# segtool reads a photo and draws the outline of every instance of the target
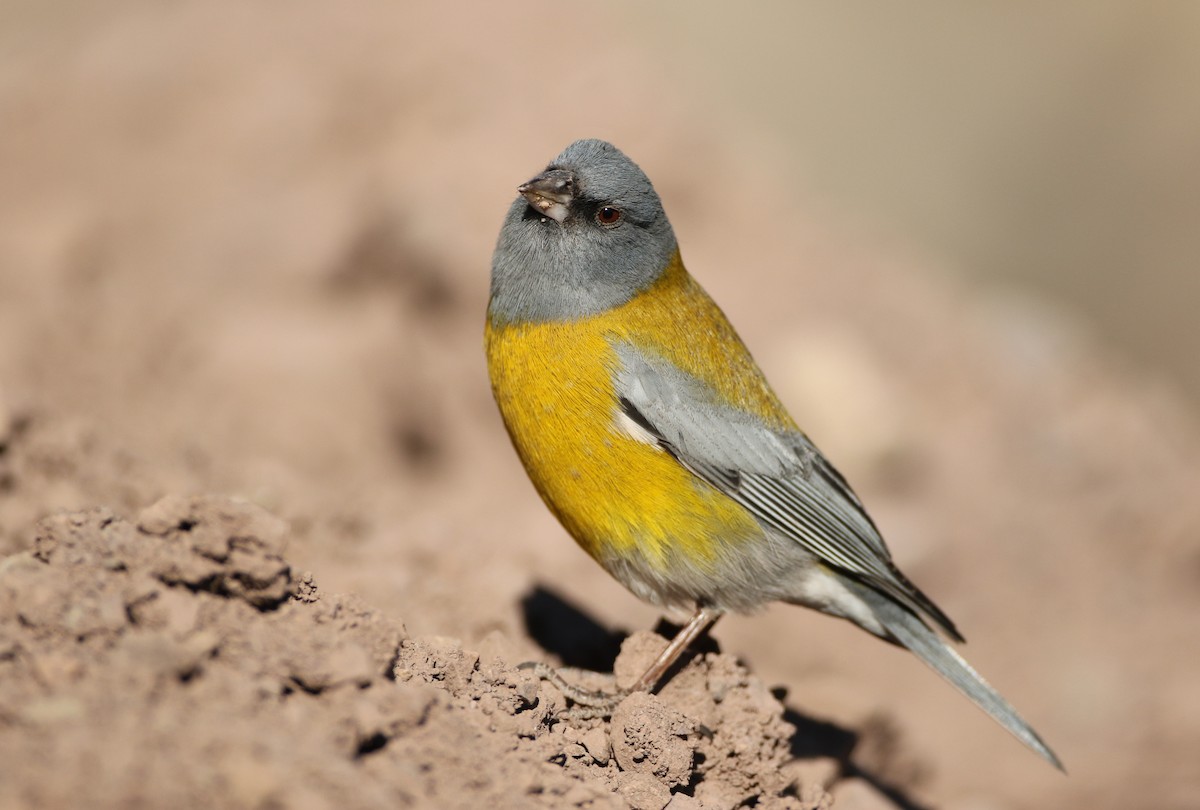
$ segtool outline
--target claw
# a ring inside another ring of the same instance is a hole
[[[543,662],[531,661],[519,664],[517,668],[524,671],[530,671],[541,680],[554,685],[575,706],[561,715],[570,719],[584,719],[607,718],[621,701],[630,694],[631,690],[619,690],[612,692],[585,689],[566,680],[561,671],[553,668]]]

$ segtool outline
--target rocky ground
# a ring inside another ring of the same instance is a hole
[[[0,570],[0,717],[6,778],[0,786],[0,806],[423,807],[735,807],[754,800],[763,807],[828,807],[829,797],[817,786],[803,786],[782,704],[734,658],[711,651],[695,657],[659,695],[631,694],[608,721],[566,719],[564,697],[553,687],[512,666],[512,648],[498,632],[469,649],[453,637],[408,635],[402,623],[352,597],[323,594],[310,574],[296,573],[283,555],[286,525],[257,506],[225,498],[168,496],[128,521],[103,508],[60,514],[38,525],[31,550],[6,557]],[[618,673],[641,671],[666,642],[648,633],[629,637],[616,664]]]

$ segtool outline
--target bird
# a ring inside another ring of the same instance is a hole
[[[690,612],[690,618],[629,691],[654,691],[681,653],[727,612],[748,613],[774,601],[803,606],[849,621],[875,636],[912,652],[1041,757],[1062,771],[1060,759],[1015,709],[947,643],[965,641],[949,617],[898,569],[879,531],[854,490],[793,420],[723,312],[684,267],[676,237],[655,187],[639,166],[606,140],[586,139],[571,143],[535,177],[520,185],[504,219],[493,253],[484,342],[493,395],[516,453],[545,504],[584,551],[636,596],[664,609]],[[611,708],[621,694],[591,697],[592,704]]]

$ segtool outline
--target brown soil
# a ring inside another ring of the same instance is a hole
[[[694,658],[660,695],[634,694],[617,707],[611,721],[564,722],[562,693],[506,663],[509,653],[498,635],[469,650],[452,637],[410,637],[402,624],[350,597],[323,595],[310,575],[298,575],[283,556],[285,525],[257,506],[224,498],[168,496],[129,522],[102,508],[57,515],[38,524],[32,550],[8,556],[0,569],[0,756],[11,770],[0,787],[0,806],[291,807],[665,807],[675,792],[686,791],[700,806],[733,807],[755,798],[763,807],[820,807],[820,790],[806,802],[781,794],[796,787],[789,742],[795,729],[782,718],[784,707],[732,657],[711,652]],[[642,666],[663,639],[647,633],[627,641],[617,667]]]
[[[687,105],[645,55],[631,52],[611,30],[578,22],[573,47],[598,58],[558,62],[513,44],[556,41],[563,29],[557,5],[525,20],[482,5],[468,24],[419,7],[128,2],[55,14],[51,3],[20,6],[0,29],[0,476],[0,807],[755,807],[1184,808],[1199,806],[1200,672],[1200,434],[1169,388],[1124,365],[1058,315],[1014,297],[978,298],[918,265],[833,232],[772,173],[771,151],[732,122]],[[490,401],[480,346],[489,251],[514,187],[574,136],[610,137],[647,168],[663,195],[692,270],[723,305],[799,420],[858,487],[903,567],[973,640],[965,652],[1052,743],[1072,773],[1065,778],[1037,760],[914,660],[848,626],[793,607],[725,621],[658,695],[629,697],[610,721],[562,719],[563,697],[513,664],[541,660],[625,676],[663,644],[654,613],[606,577],[565,536],[526,483]],[[634,92],[605,68],[617,63],[648,80]]]

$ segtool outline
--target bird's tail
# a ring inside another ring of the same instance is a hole
[[[867,604],[893,639],[915,654],[1031,749],[1061,771],[1066,771],[1061,762],[1052,750],[1004,698],[957,653],[918,617],[886,596],[861,583],[852,581],[845,583]]]

